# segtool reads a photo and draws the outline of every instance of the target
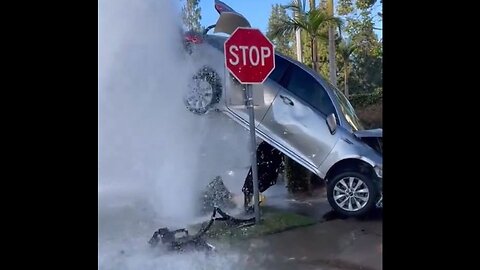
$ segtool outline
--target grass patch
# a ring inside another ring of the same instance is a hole
[[[316,223],[315,219],[301,215],[289,212],[286,212],[268,208],[262,208],[262,216],[261,214],[262,223],[246,227],[235,227],[229,226],[223,221],[215,221],[209,230],[207,231],[206,236],[211,239],[224,240],[236,240],[257,237],[281,232],[295,228],[312,225]],[[191,231],[198,231],[202,225],[206,224],[207,223],[194,225]]]

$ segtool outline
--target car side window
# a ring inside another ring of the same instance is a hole
[[[269,76],[269,79],[273,80],[279,84],[281,84],[281,80],[287,69],[289,65],[289,62],[283,58],[277,55],[275,55],[275,68]]]
[[[286,88],[291,92],[315,108],[319,111],[327,116],[332,113],[335,113],[335,109],[331,100],[328,94],[319,82],[313,77],[305,71],[297,66],[292,65],[292,70]]]

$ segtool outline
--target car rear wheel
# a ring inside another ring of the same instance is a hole
[[[191,81],[189,85],[189,91],[185,97],[184,100],[186,107],[192,112],[198,114],[204,114],[208,112],[215,104],[219,102],[222,92],[222,88],[221,81],[220,77],[217,72],[208,66],[204,66],[193,76]]]
[[[338,175],[328,182],[327,193],[327,197],[330,204],[335,211],[345,216],[352,217],[361,216],[371,211],[375,206],[375,202],[378,197],[378,192],[371,178],[361,173],[355,172],[345,172]]]

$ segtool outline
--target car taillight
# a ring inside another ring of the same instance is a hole
[[[220,13],[224,11],[225,11],[225,10],[224,6],[223,6],[219,4],[215,4],[215,9]]]
[[[190,42],[194,44],[199,44],[203,43],[203,39],[199,36],[195,35],[186,35],[185,37],[185,41]]]

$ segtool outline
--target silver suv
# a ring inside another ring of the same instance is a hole
[[[256,135],[327,182],[327,197],[330,204],[335,210],[347,216],[361,216],[376,207],[382,207],[382,169],[383,165],[382,150],[382,129],[365,130],[347,98],[339,90],[318,74],[303,64],[276,52],[274,70],[263,84],[253,86],[255,105]],[[221,111],[247,129],[249,117],[244,102],[244,87],[235,80],[225,69],[219,70],[207,64],[193,77],[194,85],[185,98],[185,103],[188,109],[197,114],[202,114],[212,111]],[[237,26],[251,27],[245,18],[227,6],[222,9],[223,2],[216,1],[216,9],[221,15],[214,28],[230,35]],[[189,46],[200,43],[206,43],[223,53],[226,37],[214,35],[188,33],[185,39]]]

